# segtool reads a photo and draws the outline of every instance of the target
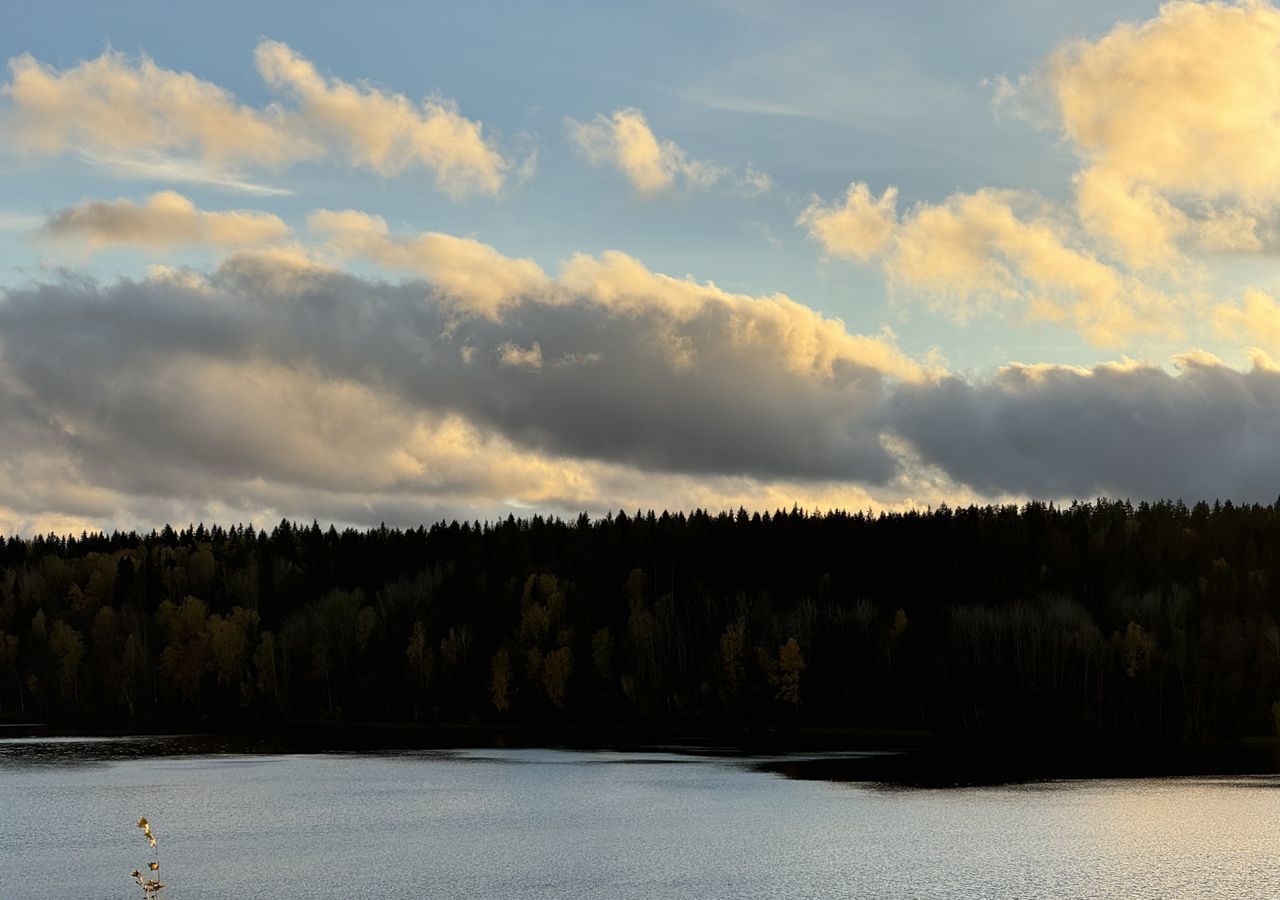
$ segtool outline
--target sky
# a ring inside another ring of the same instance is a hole
[[[305,17],[283,4],[78,3],[32,4],[0,34],[0,534],[297,519],[357,525],[640,509],[879,509],[1104,497],[1272,502],[1280,492],[1280,11],[1267,2],[812,3],[687,2],[646,4],[313,4]]]

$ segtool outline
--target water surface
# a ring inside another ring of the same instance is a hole
[[[0,898],[7,900],[104,900],[134,896],[128,873],[149,859],[145,841],[133,822],[148,815],[161,842],[162,869],[172,900],[475,898],[483,900],[534,898],[896,898],[976,897],[1259,898],[1280,896],[1280,778],[1241,778],[1068,781],[1018,786],[925,790],[783,778],[762,768],[769,760],[652,753],[489,750],[293,755],[194,754],[183,739],[0,740]]]

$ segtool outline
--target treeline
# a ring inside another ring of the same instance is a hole
[[[803,725],[977,733],[1210,738],[1274,733],[1280,711],[1280,506],[1101,502],[1059,508],[1038,504],[887,514],[654,514],[451,523],[416,529],[337,530],[282,522],[269,532],[243,526],[16,539],[0,543],[0,719],[74,722],[339,720],[608,725],[693,724],[728,728]]]

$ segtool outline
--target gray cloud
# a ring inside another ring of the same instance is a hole
[[[163,496],[189,491],[215,498],[229,483],[255,479],[318,490],[387,489],[363,461],[412,438],[404,422],[421,417],[430,429],[453,417],[504,442],[502,453],[589,460],[662,472],[883,483],[895,475],[895,461],[881,445],[877,418],[887,379],[876,370],[840,359],[822,378],[786,366],[734,338],[729,313],[713,303],[676,321],[665,309],[618,311],[582,298],[521,304],[502,320],[458,319],[425,283],[388,284],[317,269],[287,273],[260,258],[241,257],[205,281],[181,272],[105,285],[77,279],[7,291],[0,305],[0,361],[12,414],[36,429],[35,442],[68,453],[89,482],[129,494]],[[509,486],[451,457],[445,470],[416,472],[398,483],[418,491],[482,490],[501,498]],[[546,364],[512,366],[509,350],[536,346]],[[9,445],[12,458],[32,454],[36,448]]]
[[[1280,372],[1261,364],[1242,372],[1207,357],[1182,358],[1176,373],[1148,365],[1103,366],[1090,369],[1009,366],[992,379],[975,382],[953,377],[929,386],[905,386],[897,392],[888,414],[898,432],[912,443],[923,459],[979,491],[1046,498],[1090,498],[1100,495],[1146,498],[1225,499],[1272,502],[1280,490]]]
[[[227,247],[263,246],[282,241],[290,235],[290,229],[279,217],[269,213],[243,210],[212,212],[199,210],[190,199],[173,191],[162,191],[151,195],[141,205],[123,197],[113,201],[87,201],[58,211],[51,216],[43,228],[43,236],[54,239],[80,241],[94,249],[115,244],[151,247],[170,247],[182,244],[202,244]]]

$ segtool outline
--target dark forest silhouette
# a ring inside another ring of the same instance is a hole
[[[889,514],[656,514],[444,524],[418,529],[337,530],[282,522],[270,532],[239,526],[7,540],[0,550],[0,720],[73,722],[274,721],[288,719],[532,725],[879,728],[974,734],[1211,738],[1274,733],[1280,704],[1280,506],[1097,502],[1060,508],[1038,504]]]

